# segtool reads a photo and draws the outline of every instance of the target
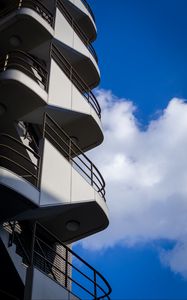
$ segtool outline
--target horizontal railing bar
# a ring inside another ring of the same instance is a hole
[[[35,242],[36,241],[38,246],[43,254],[43,255],[45,259],[46,262],[47,257],[46,259],[46,255],[44,251],[43,250],[43,249],[40,244],[37,238],[35,238]],[[56,278],[52,270],[51,271],[51,272],[53,276],[53,277],[56,281]],[[36,251],[35,250],[35,252],[36,252]]]
[[[66,8],[61,0],[57,0],[57,3],[58,7],[61,11],[69,23],[72,28],[75,29],[75,30],[82,41],[85,45],[89,51],[93,56],[97,63],[98,63],[98,58],[94,48],[93,47],[85,33],[83,31],[78,24],[74,18],[69,12]]]
[[[10,63],[12,67],[13,66],[20,66],[29,72],[34,77],[39,80],[44,84],[44,82],[34,74],[31,70],[26,68],[25,66],[20,63],[16,62],[14,62],[14,60],[16,57],[15,55],[14,57],[10,57],[8,60],[7,66],[6,64],[4,67],[5,68],[9,68]],[[36,72],[37,70],[38,75],[41,76],[44,81],[47,81],[47,79],[45,75],[46,74],[41,73],[41,71],[39,71],[37,67],[33,66],[32,64],[27,61],[26,61],[22,58],[18,56],[17,57],[18,60],[28,65],[30,68],[35,70]]]
[[[28,72],[30,76],[34,78],[34,80],[36,80],[43,84],[44,88],[45,87],[45,83],[39,78],[30,70],[28,69],[24,66],[20,64],[16,63],[9,62],[7,66],[6,65],[6,69],[11,69],[9,68],[15,67],[23,70],[27,72],[27,74]]]
[[[46,121],[46,126],[48,126],[62,141],[69,149],[70,145],[65,141],[63,139],[47,122]],[[82,154],[75,152],[73,148],[71,148],[71,153],[73,152],[76,156],[76,158],[80,160],[85,166],[86,167],[87,167],[89,171],[91,171],[91,167],[90,169],[83,160],[78,156],[76,155],[82,155]],[[64,150],[56,140],[47,132],[47,133],[63,151],[64,152],[66,153],[69,158],[69,152],[66,152],[66,150]],[[79,166],[75,160],[73,160],[75,159],[71,157],[71,160],[76,164]]]
[[[36,63],[36,64],[40,66],[40,67],[43,71],[43,72],[47,74],[47,71],[44,67],[40,62],[41,61],[36,60],[34,57],[27,53],[21,50],[13,50],[15,51],[11,51],[7,54],[15,54],[19,53],[24,56]]]
[[[22,9],[20,8],[25,7],[33,9],[37,13],[53,27],[54,27],[54,17],[53,15],[43,4],[36,0],[23,0],[22,2],[18,1],[17,2],[17,3],[12,4],[7,7],[0,13],[0,17],[2,17],[11,12],[17,9]]]
[[[71,158],[71,161],[86,175],[90,181],[93,181],[93,186],[97,187],[99,193],[101,193],[101,196],[104,197],[105,193],[104,188],[100,188],[98,184],[93,180],[92,179],[82,168],[76,161],[75,159]],[[68,152],[64,149],[62,147],[53,137],[49,132],[45,133],[53,140],[53,142],[57,144],[58,146],[62,151],[64,153],[67,155],[66,159],[69,160],[68,157],[69,159],[69,152]],[[68,147],[68,144],[64,141],[62,140],[64,144]],[[100,184],[101,184],[101,181],[98,179],[97,179]],[[54,132],[55,133],[56,133],[51,127],[50,127]],[[93,176],[97,177],[94,173]],[[48,123],[47,126],[49,126]],[[77,158],[79,158],[78,156]]]
[[[38,61],[32,56],[24,52],[19,50],[15,50],[8,53],[8,54],[4,55],[0,62],[1,66],[0,71],[6,71],[6,70],[11,68],[15,68],[24,72],[39,84],[40,83],[42,84],[44,89],[47,90],[48,86],[48,73],[46,69],[42,66],[40,62]]]
[[[93,176],[88,175],[85,170],[83,170],[81,166],[77,163],[75,159],[71,157],[71,159],[79,168],[90,180],[98,189],[98,192],[101,193],[102,197],[104,197],[105,193],[104,187],[106,186],[103,186],[102,188],[102,182],[94,172],[92,173],[94,177],[98,180],[98,182],[101,186],[100,188],[99,186],[92,177]],[[68,152],[60,146],[58,142],[56,142],[56,141],[47,131],[47,133],[55,143],[59,146],[63,153],[64,151],[69,159],[69,152]],[[64,144],[66,144],[67,148],[69,146],[66,142],[62,140]],[[87,167],[90,171],[91,173],[91,169],[88,167]],[[75,153],[72,148],[71,151]],[[55,134],[57,133],[53,130],[55,133]],[[47,126],[49,126],[48,123]],[[52,129],[51,126],[50,128]],[[97,168],[92,168],[95,169]],[[79,158],[78,156],[77,158]]]
[[[0,134],[0,136],[2,136],[7,137],[12,140],[18,144],[22,147],[28,150],[29,151],[35,156],[39,159],[40,159],[40,156],[34,151],[27,146],[25,145],[21,142],[15,138],[8,134],[5,134],[4,133]]]
[[[105,192],[104,193],[105,184],[104,180],[101,174],[96,167],[91,161],[82,151],[71,139],[57,123],[47,114],[46,115],[46,119],[45,123],[59,138],[71,151],[72,152],[67,152],[49,133],[49,132],[45,130],[46,134],[48,134],[58,146],[59,146],[63,153],[66,153],[68,158],[70,158],[77,166],[89,179],[99,190],[99,191],[102,195],[104,198]],[[88,169],[91,174],[89,175],[76,161],[74,157],[71,156],[73,152],[76,156],[78,151],[79,155],[75,158],[77,159]],[[57,132],[56,130],[51,127],[48,121],[48,119],[50,120],[52,124],[56,126],[63,135],[69,142],[68,144]],[[90,164],[90,168],[79,156],[80,155],[82,155],[85,160]],[[74,146],[76,150],[77,148],[77,152],[72,148],[70,148],[70,143]],[[94,179],[95,177],[98,182],[97,184]],[[101,186],[100,188],[98,185],[99,183]],[[94,173],[96,172],[97,174]]]
[[[48,10],[46,6],[45,6],[40,2],[36,0],[23,0],[21,4],[22,5],[24,6],[26,4],[28,5],[29,4],[33,5],[32,4],[38,5],[36,6],[40,8],[44,11],[43,12],[47,13],[47,16],[51,18],[52,21],[54,17],[53,17],[52,13]]]
[[[12,52],[7,60],[7,65],[2,66],[3,68],[7,68],[10,66],[8,65],[15,66],[19,66],[23,68],[37,79],[41,81],[44,85],[44,82],[47,82],[47,76],[47,72],[45,72],[46,74],[44,74],[36,67],[27,61],[25,61],[25,59],[19,56],[16,57],[14,54],[12,58]],[[32,72],[33,70],[37,71],[37,72],[40,77],[42,77],[43,81],[39,78]],[[28,66],[32,69],[32,71],[29,69],[25,67],[27,66],[22,65],[22,62]],[[17,61],[13,61],[16,59],[17,59]],[[20,63],[18,61],[19,59]]]
[[[55,251],[57,250],[55,250],[51,247],[45,242],[38,237],[36,237],[36,240],[38,240],[48,248],[56,255],[62,259],[63,259],[64,262],[66,262],[66,259],[60,254]],[[93,283],[95,282],[89,277],[81,271],[75,266],[71,263],[72,262],[67,261],[67,264],[72,267],[82,275],[86,278]],[[59,268],[55,266],[56,265],[52,265],[54,266],[57,268]],[[64,275],[66,274],[62,271],[64,274]],[[65,248],[64,249],[67,251]],[[47,257],[46,259],[48,259]],[[61,271],[60,269],[59,271]]]
[[[103,297],[107,297],[111,292],[111,288],[107,281],[103,276],[101,273],[96,270],[88,263],[72,250],[69,248],[64,244],[52,233],[41,224],[39,223],[37,223],[37,226],[44,230],[50,236],[54,239],[56,243],[58,243],[64,247],[68,253],[72,254],[75,257],[81,262],[85,265],[91,270],[96,273],[99,278],[105,283],[108,289],[108,291]],[[100,297],[101,300],[103,298],[101,297]]]
[[[103,196],[102,191],[104,192],[104,188],[103,188],[98,185],[99,183],[102,187],[102,182],[95,173],[92,173],[93,177],[95,177],[98,182],[98,184],[92,179],[80,165],[76,162],[75,158],[72,158],[71,156],[71,161],[87,176],[90,181],[93,181],[93,186],[94,184],[97,188],[99,193],[100,192]],[[68,152],[64,149],[62,147],[53,137],[49,132],[45,133],[50,136],[50,138],[55,142],[62,151],[63,152],[67,155],[67,160],[69,157],[69,152]],[[50,127],[50,128],[62,141],[69,149],[69,144],[67,144],[67,142],[63,140],[61,136],[46,122],[46,126]],[[91,168],[89,168],[83,160],[78,156],[76,156],[76,158],[77,160],[78,158],[91,173]],[[75,149],[71,149],[71,154],[72,152],[77,155],[77,153],[73,150]]]
[[[46,116],[56,127],[58,127],[59,130],[65,135],[68,140],[70,140],[74,147],[77,148],[77,149],[85,158],[92,166],[93,164],[93,168],[94,166],[96,170],[97,169],[91,161],[82,151],[73,141],[67,134],[58,124],[59,123],[56,123],[47,113]],[[97,171],[99,172],[98,169]]]
[[[64,273],[64,271],[63,271],[56,266],[46,258],[41,254],[38,251],[34,250],[35,254],[36,254],[42,258],[46,261],[54,268],[66,277],[80,287],[92,296],[94,296],[94,294],[93,294],[83,286],[72,278],[72,277],[69,276],[68,273]],[[36,266],[39,268],[40,268],[40,266]]]
[[[67,76],[75,85],[80,92],[86,99],[88,102],[93,108],[99,117],[100,119],[101,117],[101,109],[99,104],[97,100],[94,95],[90,89],[80,76],[72,66],[69,62],[58,49],[55,45],[53,45],[52,52],[54,58],[55,60],[55,55],[61,68],[64,68],[65,66],[66,70],[66,71],[63,69],[65,72]]]
[[[35,164],[27,157],[13,148],[5,144],[1,144],[0,142],[0,147],[3,147],[7,148],[17,154],[23,158],[28,161],[28,163],[32,164],[36,169],[39,169],[39,167]]]
[[[99,185],[90,177],[91,176],[87,174],[85,170],[83,170],[81,166],[77,163],[75,159],[71,158],[71,160],[87,177],[90,181],[91,183],[93,180],[93,186],[97,187],[98,191],[98,193],[100,193],[103,198],[105,194],[104,188],[101,187],[100,189]],[[66,157],[64,157],[68,160],[69,156],[69,152],[68,152],[64,149],[62,147],[54,138],[49,132],[45,133],[53,140],[53,142],[57,144],[58,146],[62,151],[64,153],[68,156]],[[68,147],[68,144],[64,141],[62,140],[64,144]],[[101,185],[101,181],[98,180],[100,179],[97,179],[99,182]],[[56,135],[56,132],[50,127],[54,132]],[[97,177],[94,173],[93,176]],[[47,126],[49,126],[48,123]],[[77,158],[79,158],[78,156]]]
[[[69,153],[64,149],[62,147],[55,139],[49,132],[45,133],[53,140],[53,142],[57,144],[58,146],[62,151],[63,153],[64,151],[67,156],[68,157],[69,157]],[[47,126],[48,126],[48,125],[47,124]]]
[[[38,180],[38,177],[37,176],[33,174],[28,170],[24,167],[11,159],[5,156],[0,155],[0,159],[4,159],[9,161],[16,165],[25,171],[31,175],[29,176],[31,176],[36,180]]]

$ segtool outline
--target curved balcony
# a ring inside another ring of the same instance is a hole
[[[19,118],[39,107],[46,104],[47,99],[48,79],[48,74],[44,66],[37,60],[32,56],[24,52],[16,50],[18,51],[13,51],[5,55],[0,58],[0,88],[1,98],[0,103],[5,109],[4,115],[2,115],[2,118],[18,119]],[[23,105],[23,101],[25,101],[25,105]]]
[[[98,117],[101,118],[101,109],[99,104],[96,98],[89,87],[88,87],[86,83],[81,77],[75,69],[65,57],[58,49],[55,45],[54,45],[52,49],[52,56],[59,65],[69,79],[71,79],[72,82],[77,88],[83,96],[87,102],[91,105]]]
[[[40,220],[41,223],[58,237],[62,242],[72,242],[104,229],[108,226],[108,210],[105,199],[105,183],[99,171],[95,166],[76,144],[76,141],[69,137],[59,125],[48,115],[46,115],[44,126],[44,136],[45,136],[43,161],[42,165],[40,206],[45,207],[58,207],[53,216],[44,216]],[[68,224],[73,222],[77,225],[75,230],[68,229]]]
[[[52,105],[50,112],[55,120],[60,120],[60,114],[59,109],[60,107],[67,110],[65,112],[61,111],[63,115],[61,123],[63,127],[71,136],[75,136],[78,140],[80,148],[86,151],[100,144],[103,140],[103,135],[101,125],[101,108],[96,98],[88,86],[72,66],[68,60],[64,57],[56,47],[53,47],[50,79],[49,90],[49,100],[48,104]],[[84,127],[86,123],[87,128],[87,132],[77,129]],[[67,92],[64,97],[60,94],[62,89]],[[57,108],[55,114],[55,107]]]
[[[102,143],[103,139],[103,134],[101,124],[101,108],[96,98],[90,89],[66,58],[62,54],[57,47],[53,46],[52,51],[48,97],[48,106],[36,110],[25,116],[22,120],[28,122],[32,122],[33,118],[38,123],[42,124],[44,111],[45,112],[49,113],[65,130],[69,135],[77,138],[79,146],[82,150],[86,151]],[[87,131],[79,130],[80,128],[84,128],[86,123]]]
[[[6,51],[13,50],[17,48],[24,50],[30,50],[36,47],[52,38],[53,34],[54,21],[54,17],[52,13],[39,1],[35,0],[25,0],[21,1],[7,1],[2,8],[0,12],[0,30],[1,46],[1,50],[0,54],[4,53]],[[36,36],[36,32],[38,33]]]
[[[34,258],[34,265],[46,274],[49,269],[53,270],[52,271],[52,278],[66,288],[69,292],[73,294],[80,299],[101,299],[110,300],[111,287],[103,275],[99,272],[87,262],[68,247],[64,244],[61,243],[58,239],[39,224],[38,225],[38,232],[43,232],[56,244],[61,245],[61,250],[64,255],[60,254],[54,249],[44,241],[36,235],[35,237]],[[46,250],[49,254],[48,257],[45,256]],[[63,270],[58,266],[64,266]]]
[[[96,39],[97,35],[97,31],[95,23],[95,19],[93,13],[91,12],[90,14],[91,8],[90,11],[88,9],[81,0],[59,0],[57,1],[62,2],[78,25],[85,34],[89,40],[91,42],[92,42]]]
[[[71,164],[86,180],[96,191],[101,197],[105,202],[105,182],[100,172],[88,157],[84,153],[72,138],[70,138],[66,132],[47,114],[44,121],[44,133],[47,139],[51,141],[51,142],[60,152]]]
[[[25,211],[33,208],[37,206],[37,201],[35,201],[36,195],[35,188],[39,186],[39,174],[40,156],[30,148],[26,146],[20,141],[16,138],[8,134],[1,133],[0,136],[0,188],[2,199],[7,199],[0,202],[0,208],[3,213],[0,217],[4,219],[0,221],[5,221],[12,218],[21,213]],[[33,201],[28,201],[31,196]],[[31,157],[35,159],[34,163]],[[30,183],[28,186],[28,182]]]
[[[74,29],[81,38],[83,42],[88,48],[89,50],[92,54],[97,62],[98,62],[98,58],[92,45],[91,44],[92,41],[96,39],[97,34],[95,25],[87,13],[86,15],[73,1],[67,0],[58,0],[57,2],[57,6],[70,23]]]
[[[85,34],[82,31],[74,19],[69,13],[64,4],[59,4],[57,7],[55,26],[55,38],[53,44],[57,46],[59,50],[71,63],[90,88],[93,88],[97,86],[100,80],[100,74],[98,66],[97,56],[95,51]]]
[[[26,266],[28,266],[33,263],[34,268],[33,281],[33,287],[32,294],[34,299],[37,299],[38,287],[38,275],[40,278],[40,285],[44,283],[46,288],[47,276],[48,278],[48,289],[44,288],[39,298],[44,299],[50,298],[54,296],[53,291],[61,299],[85,299],[89,300],[94,299],[101,299],[110,300],[110,295],[112,290],[108,282],[103,275],[76,253],[63,243],[54,235],[39,223],[36,223],[36,231],[34,236],[33,234],[33,259],[31,260],[30,250],[26,244],[23,236],[22,238],[21,223],[10,222],[10,223],[4,225],[4,229],[9,232],[9,244],[15,245],[18,253],[22,256],[22,260],[24,261]],[[48,242],[42,237],[47,237]],[[44,282],[40,277],[44,276]],[[59,245],[55,247],[51,245]]]
[[[59,238],[62,242],[72,242],[104,229],[108,226],[108,210],[105,199],[105,183],[99,171],[95,166],[76,144],[50,116],[46,115],[44,125],[43,139],[41,143],[43,150],[40,148],[40,156],[29,147],[23,144],[15,138],[6,134],[1,134],[0,155],[0,181],[2,188],[6,188],[5,198],[10,200],[6,202],[11,206],[14,198],[9,196],[11,192],[17,195],[17,199],[18,205],[13,210],[10,215],[4,216],[14,218],[16,215],[18,220],[37,218],[42,224]],[[71,228],[71,223],[76,224],[75,230]],[[7,207],[7,214],[10,213]],[[3,201],[0,205],[4,206]]]

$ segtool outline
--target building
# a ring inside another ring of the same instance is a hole
[[[91,44],[97,36],[93,13],[85,0],[0,0],[0,7],[0,196],[0,295],[0,299],[22,299],[26,300],[37,299],[108,299],[111,289],[106,279],[83,259],[71,250],[72,243],[102,230],[108,226],[108,211],[105,199],[105,183],[99,171],[90,159],[84,153],[102,143],[103,137],[101,125],[101,112],[99,104],[91,90],[99,84],[100,76],[96,54]]]

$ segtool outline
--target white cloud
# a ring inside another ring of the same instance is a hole
[[[110,225],[107,230],[83,241],[82,246],[92,249],[97,249],[111,247],[118,244],[124,244],[127,246],[135,245],[140,242],[144,243],[159,239],[165,239],[176,241],[176,246],[171,250],[161,250],[161,260],[173,270],[187,276],[187,259],[185,259],[187,251],[187,105],[183,99],[172,98],[167,107],[157,119],[151,121],[145,130],[141,129],[135,116],[136,108],[132,102],[125,99],[119,99],[113,95],[111,91],[102,90],[98,90],[97,95],[102,108],[102,118],[105,135],[104,143],[98,149],[94,150],[90,153],[92,157],[104,176],[107,186],[107,201],[110,211]]]

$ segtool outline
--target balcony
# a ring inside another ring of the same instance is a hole
[[[37,153],[33,151],[31,146],[26,146],[11,136],[2,133],[2,142],[0,145],[0,180],[2,188],[7,188],[5,199],[9,199],[9,205],[12,206],[13,198],[9,196],[9,191],[13,191],[20,197],[19,201],[20,213],[15,206],[11,218],[16,216],[20,220],[37,218],[42,224],[59,238],[63,242],[70,242],[75,241],[94,233],[102,230],[108,226],[108,210],[105,199],[105,183],[99,171],[95,166],[76,144],[50,116],[46,115],[44,125],[43,137],[40,142],[40,147]],[[2,206],[5,203],[1,202]]]
[[[39,170],[40,156],[34,151],[29,147],[25,146],[21,141],[14,137],[8,134],[1,133],[0,136],[0,189],[2,197],[2,201],[0,203],[0,208],[3,213],[1,216],[1,222],[16,216],[16,215],[26,211],[37,207],[37,193],[36,189],[39,185]],[[33,198],[31,202],[29,198]]]
[[[1,50],[0,54],[3,54],[8,51],[19,47],[19,49],[27,51],[33,49],[38,46],[52,38],[53,35],[54,19],[53,13],[44,6],[41,2],[36,0],[31,0],[15,1],[9,0],[11,1],[2,1],[1,5],[0,16],[0,30],[1,46]]]
[[[73,17],[66,8],[66,6],[64,5],[62,0],[58,0],[57,6],[62,13],[65,17],[74,30],[82,41],[89,51],[97,63],[98,63],[98,58],[96,53],[93,47],[88,38],[84,32]]]
[[[32,112],[24,117],[23,120],[31,123],[34,118],[36,122],[41,124],[43,119],[43,115],[46,110],[65,130],[70,136],[74,136],[78,139],[80,148],[85,151],[89,150],[98,145],[103,141],[103,135],[101,125],[101,108],[96,98],[90,89],[81,77],[76,71],[71,64],[53,44],[52,53],[49,83],[48,100],[48,106],[44,107]],[[79,128],[84,128],[86,123],[87,131],[83,130],[79,130]]]
[[[5,243],[5,234],[6,236],[6,245],[8,239],[9,250],[13,245],[16,250],[17,256],[21,256],[27,271],[28,266],[33,265],[33,271],[32,295],[31,299],[73,299],[71,300],[85,299],[89,300],[94,299],[101,299],[110,300],[111,288],[104,276],[82,258],[59,240],[44,227],[40,223],[36,223],[35,232],[33,235],[33,250],[32,255],[25,238],[24,233],[26,229],[21,223],[15,222],[4,224],[4,230],[0,229],[4,236],[3,240]],[[26,236],[32,236],[30,231]],[[38,287],[38,282],[40,282],[40,287]],[[8,237],[6,233],[10,234]]]
[[[55,26],[55,38],[54,43],[63,54],[69,60],[76,70],[85,81],[90,88],[94,88],[99,82],[100,78],[100,74],[98,66],[98,61],[96,53],[88,38],[84,32],[80,27],[76,21],[69,12],[66,7],[62,1],[58,1],[57,8]]]
[[[97,100],[94,95],[90,89],[81,77],[76,71],[67,59],[61,53],[57,47],[53,46],[52,53],[52,58],[54,58],[54,59],[60,67],[61,69],[72,82],[74,85],[80,92],[84,97],[85,99],[90,105],[94,110],[98,117],[101,118],[101,109]],[[56,72],[54,71],[52,70],[52,72]]]
[[[58,124],[48,115],[46,115],[44,126],[44,134],[45,138],[41,180],[41,187],[40,206],[49,206],[53,205],[58,207],[55,218],[53,216],[41,219],[41,223],[52,232],[54,232],[58,238],[65,242],[72,242],[89,235],[102,230],[108,226],[108,210],[105,199],[105,183],[103,178],[99,171],[96,167],[82,151],[76,143],[76,138],[70,138]],[[72,222],[77,225],[75,230],[68,229],[68,224]],[[58,206],[63,204],[61,214],[60,212],[60,206]]]
[[[41,106],[46,104],[47,100],[48,78],[48,74],[44,66],[37,60],[32,56],[24,52],[20,51],[13,51],[5,55],[0,58],[0,88],[1,98],[0,103],[3,108],[4,106],[4,113],[1,117],[1,121],[5,121],[7,118],[12,119],[18,119],[22,117],[26,114]]]
[[[63,3],[63,5],[67,8],[69,12],[72,16],[78,25],[85,34],[89,40],[91,42],[92,42],[96,39],[97,33],[97,31],[95,23],[95,18],[90,7],[86,1],[78,0],[58,0],[58,1]]]

